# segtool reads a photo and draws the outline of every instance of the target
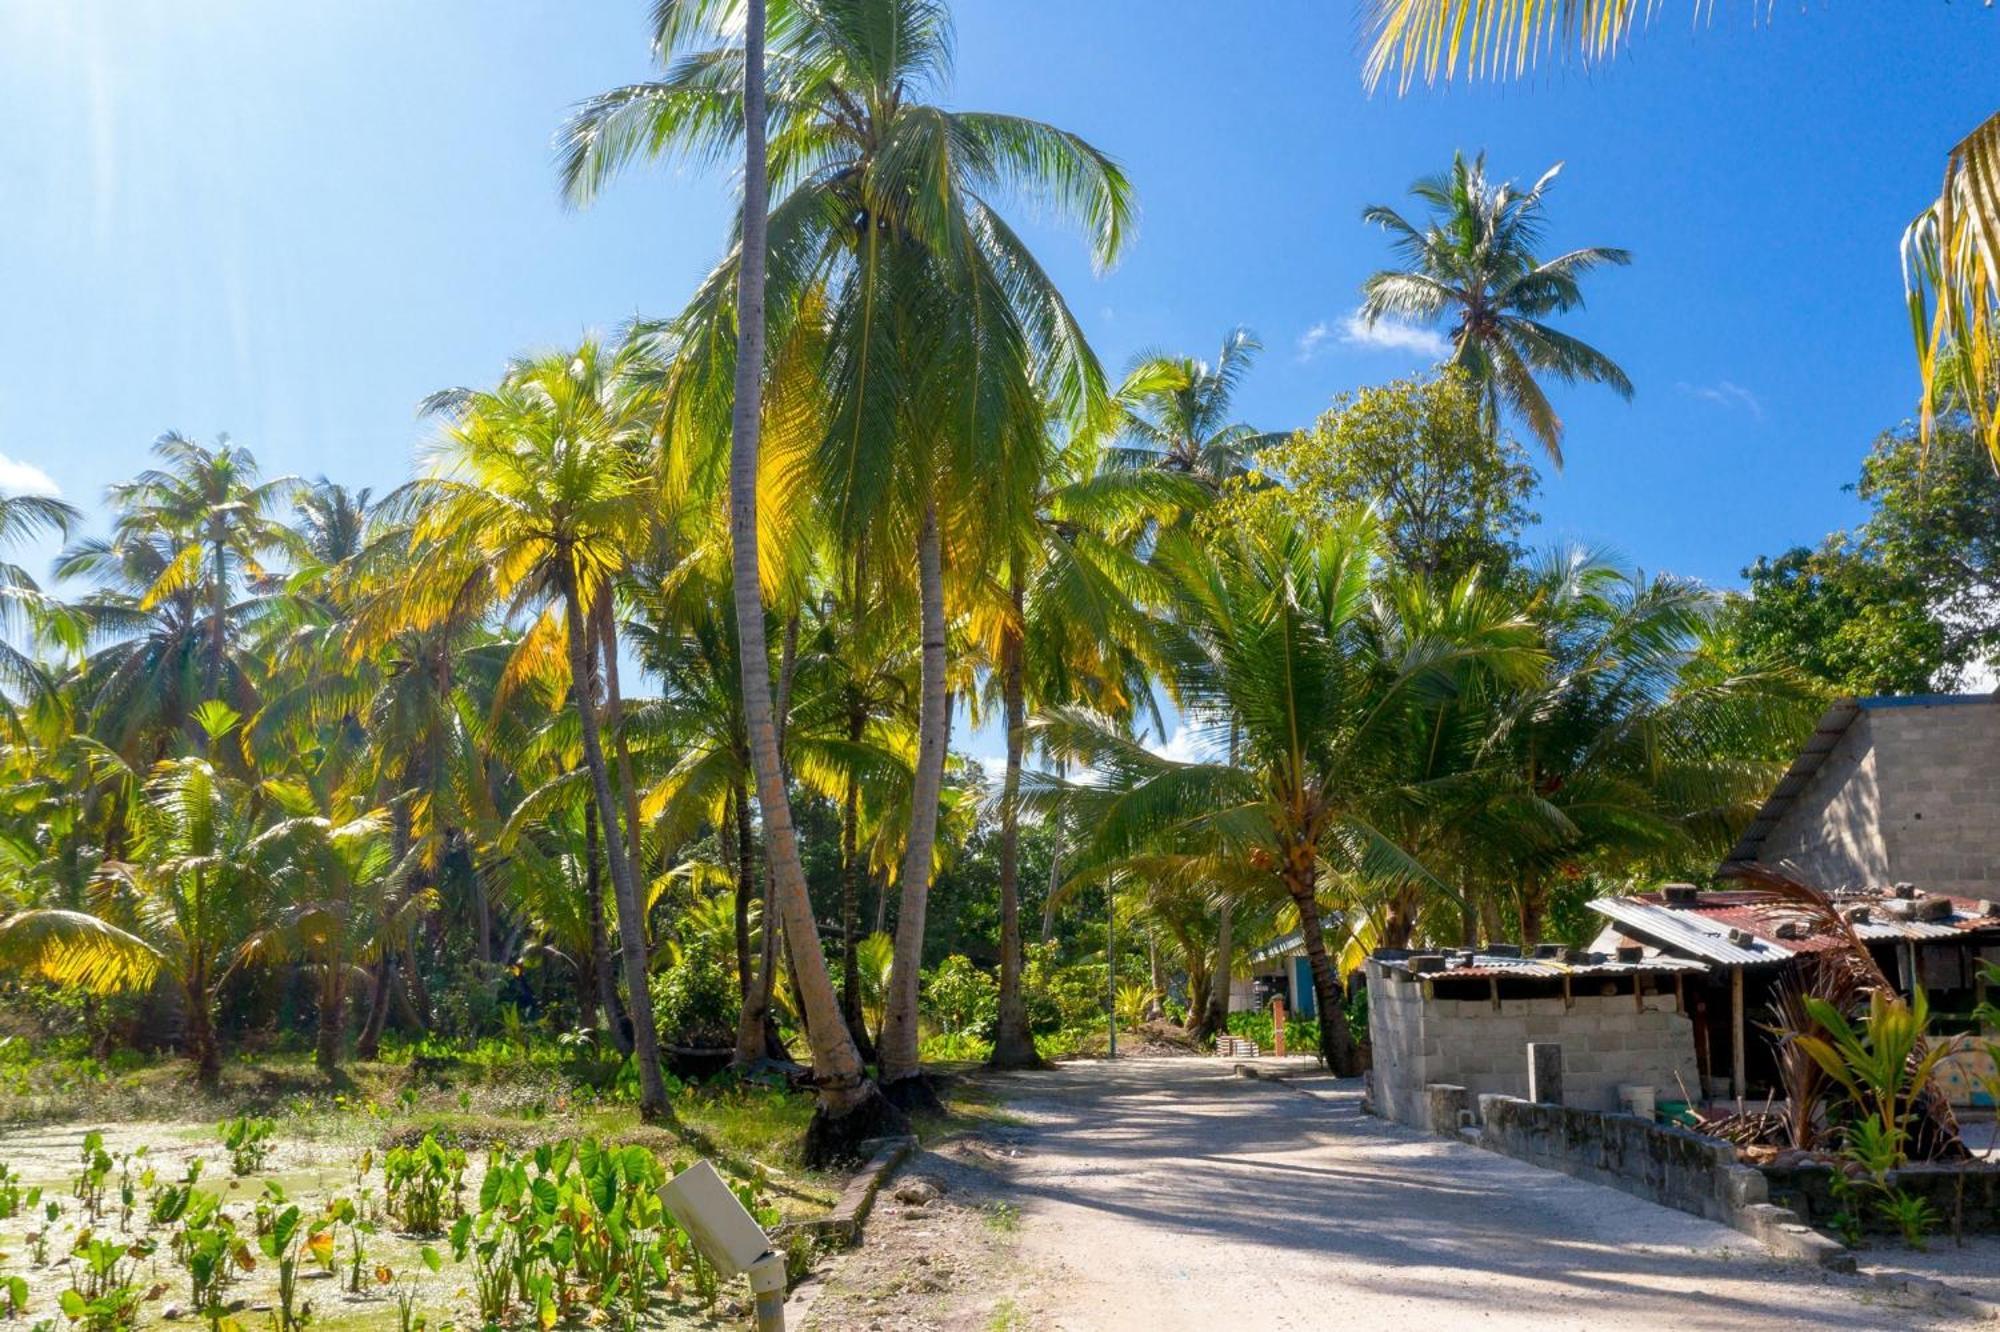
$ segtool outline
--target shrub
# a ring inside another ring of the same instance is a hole
[[[998,983],[992,976],[980,970],[964,955],[952,955],[939,964],[923,979],[922,996],[925,1010],[937,1023],[944,1033],[990,1039],[997,1021]]]
[[[737,987],[718,960],[705,950],[690,950],[679,963],[651,981],[656,1023],[669,1043],[687,1046],[728,1046],[734,1043],[741,1003]]]
[[[1024,986],[1031,1028],[1039,1035],[1096,1028],[1103,1024],[1106,1012],[1107,969],[1102,961],[1065,964],[1054,942],[1030,944],[1025,951]]]

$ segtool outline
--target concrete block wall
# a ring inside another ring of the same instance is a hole
[[[1698,1085],[1691,1020],[1678,1013],[1673,995],[1646,995],[1640,1008],[1631,995],[1576,995],[1567,1007],[1562,999],[1503,999],[1497,1012],[1489,1000],[1423,999],[1421,984],[1369,963],[1370,1028],[1374,1057],[1371,1099],[1378,1115],[1430,1130],[1426,1084],[1462,1085],[1474,1098],[1489,1094],[1523,1097],[1527,1094],[1527,1044],[1552,1041],[1563,1046],[1565,1103],[1592,1110],[1617,1110],[1619,1085],[1651,1085],[1664,1100]]]
[[[1758,859],[1797,866],[1810,880],[1827,889],[1873,887],[1906,880],[1924,889],[1978,898],[2000,890],[2000,764],[2000,698],[1975,700],[1864,708],[1764,842]]]
[[[1767,1200],[1764,1176],[1754,1168],[1736,1165],[1734,1148],[1726,1142],[1627,1115],[1537,1104],[1506,1096],[1480,1096],[1480,1144],[1489,1150],[1625,1191],[1650,1201],[1726,1223],[1736,1209]]]

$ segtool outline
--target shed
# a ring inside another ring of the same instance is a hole
[[[1564,1102],[1583,1109],[1616,1110],[1622,1085],[1651,1086],[1662,1099],[1693,1093],[1697,1076],[1692,1028],[1684,1009],[1684,983],[1705,973],[1704,963],[1634,948],[1611,954],[1545,946],[1524,957],[1519,947],[1489,944],[1485,950],[1427,954],[1383,950],[1370,957],[1367,967],[1374,1106],[1385,1117],[1428,1128],[1427,1084],[1464,1086],[1471,1094],[1527,1095],[1526,1048],[1531,1041],[1562,1045]]]

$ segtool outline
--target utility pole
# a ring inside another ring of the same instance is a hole
[[[1109,1058],[1115,1060],[1117,1053],[1117,1010],[1116,951],[1115,918],[1115,881],[1107,884],[1107,949],[1109,1004]]]

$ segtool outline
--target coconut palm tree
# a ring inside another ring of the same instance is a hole
[[[1450,323],[1451,364],[1465,372],[1486,397],[1489,429],[1497,430],[1502,405],[1520,417],[1560,467],[1562,424],[1542,386],[1541,377],[1606,384],[1628,399],[1634,390],[1623,370],[1603,353],[1545,322],[1583,306],[1581,279],[1596,268],[1630,263],[1628,251],[1602,247],[1577,249],[1546,260],[1538,257],[1545,228],[1544,198],[1561,165],[1549,168],[1528,191],[1487,178],[1483,153],[1470,160],[1456,153],[1449,171],[1415,181],[1410,193],[1430,210],[1421,228],[1392,208],[1377,204],[1364,210],[1363,219],[1386,230],[1404,268],[1378,271],[1363,283],[1362,316],[1371,323],[1387,315]]]
[[[1405,713],[1456,694],[1482,675],[1518,681],[1535,678],[1545,661],[1529,624],[1501,602],[1469,595],[1447,633],[1408,634],[1394,619],[1392,605],[1372,596],[1377,533],[1373,516],[1365,512],[1311,534],[1275,516],[1245,527],[1226,545],[1172,532],[1163,539],[1159,562],[1175,581],[1180,694],[1190,715],[1234,719],[1236,761],[1180,762],[1163,757],[1098,719],[1077,712],[1053,711],[1038,726],[1045,745],[1103,776],[1069,796],[1089,810],[1079,821],[1096,830],[1076,872],[1102,874],[1157,855],[1224,854],[1282,891],[1295,910],[1312,973],[1324,1061],[1342,1075],[1358,1071],[1343,1015],[1344,993],[1324,931],[1324,903],[1342,878],[1402,865],[1409,859],[1372,821],[1391,773]]]
[[[1282,433],[1262,432],[1232,417],[1233,399],[1262,345],[1253,333],[1239,326],[1226,336],[1214,361],[1153,351],[1135,358],[1118,395],[1120,411],[1119,440],[1105,454],[1111,466],[1158,468],[1198,478],[1212,488],[1246,472],[1256,452],[1285,438]]]
[[[146,782],[143,800],[134,812],[135,835],[131,858],[103,865],[90,910],[44,908],[23,910],[0,924],[0,965],[96,995],[146,990],[162,977],[172,983],[187,1007],[187,1052],[204,1087],[216,1086],[220,1072],[220,1048],[213,1019],[222,984],[247,958],[243,947],[263,924],[298,825],[285,815],[283,790],[231,777],[204,758],[189,757],[161,762]],[[236,717],[220,704],[203,705],[203,722],[214,741],[234,728]]]
[[[42,624],[54,608],[29,572],[6,557],[25,543],[42,536],[66,537],[82,515],[75,507],[51,495],[0,493],[0,682],[17,689],[31,688],[41,675],[27,643],[27,633]],[[14,720],[15,700],[0,694],[0,708],[10,721]]]
[[[1948,152],[1940,194],[1907,227],[1902,243],[1906,292],[1924,388],[1923,423],[1927,437],[1941,408],[1959,405],[1972,413],[1990,453],[2000,468],[2000,269],[2000,112],[1982,122]],[[1420,75],[1428,83],[1458,77],[1521,78],[1544,52],[1597,64],[1615,55],[1661,6],[1653,0],[1365,0],[1364,25],[1373,33],[1363,79],[1371,90],[1393,71],[1403,90]],[[1714,7],[1696,0],[1688,9],[1705,19]]]
[[[408,882],[419,863],[423,848],[411,846],[398,857],[391,823],[385,811],[371,810],[341,821],[321,815],[294,821],[285,881],[293,890],[265,924],[243,943],[243,960],[262,963],[305,962],[317,979],[318,1023],[315,1056],[317,1067],[330,1073],[340,1065],[345,1047],[350,983],[354,973],[381,956],[388,942],[407,930],[409,921],[435,906],[435,890],[408,891]],[[383,1005],[387,993],[378,991],[371,1002]]]
[[[169,539],[173,556],[139,595],[139,609],[148,610],[186,590],[206,609],[207,651],[204,682],[207,697],[216,697],[231,629],[230,605],[237,590],[255,585],[269,574],[268,555],[295,556],[303,551],[296,533],[268,515],[299,491],[299,481],[290,475],[264,480],[253,456],[223,435],[211,449],[172,431],[157,439],[152,451],[164,464],[108,489],[107,500],[118,512],[116,533]]]
[[[389,497],[391,516],[412,522],[413,559],[402,605],[411,625],[420,629],[443,621],[476,589],[507,617],[533,617],[509,664],[496,705],[506,698],[507,678],[540,673],[563,661],[611,870],[644,1114],[653,1119],[669,1115],[650,1003],[643,903],[632,853],[638,842],[636,824],[619,836],[624,809],[614,792],[590,661],[590,642],[600,631],[599,610],[644,534],[643,443],[650,421],[625,394],[629,350],[613,351],[588,341],[574,351],[517,363],[493,390],[455,393],[436,403],[449,416],[428,477]]]
[[[1023,945],[1019,916],[1019,813],[1029,707],[1080,706],[1118,720],[1158,709],[1153,696],[1153,673],[1166,663],[1153,642],[1151,611],[1165,601],[1167,586],[1137,553],[1136,534],[1202,506],[1209,498],[1205,475],[1175,466],[1104,466],[1095,432],[1081,432],[1052,452],[1041,485],[1010,538],[972,629],[993,669],[988,683],[998,695],[1006,731],[1004,774],[999,799],[1000,982],[992,1067],[1014,1068],[1038,1066],[1022,988]]]
[[[698,11],[715,46],[677,61],[662,82],[619,89],[584,104],[565,132],[565,179],[572,198],[586,199],[612,170],[644,152],[717,154],[769,123],[774,132],[768,163],[751,148],[746,175],[754,192],[768,176],[786,192],[769,217],[770,276],[764,295],[772,348],[785,350],[808,328],[824,336],[818,358],[827,395],[816,419],[815,467],[836,540],[884,530],[917,552],[921,665],[919,761],[900,889],[899,969],[880,1056],[885,1084],[917,1079],[917,977],[948,725],[944,580],[946,530],[966,560],[1000,489],[1017,484],[1042,423],[1045,384],[1065,411],[1080,415],[1102,402],[1101,374],[1061,296],[989,199],[1012,191],[1084,221],[1100,263],[1114,259],[1130,226],[1130,193],[1116,165],[1074,135],[1014,116],[949,111],[917,100],[949,67],[950,23],[942,6],[911,0],[782,5],[773,16],[768,116],[740,110],[762,86],[724,22],[736,6],[718,3],[663,6],[662,53]],[[683,322],[689,350],[681,370],[692,383],[714,383],[721,330],[755,285],[744,270],[763,257],[748,230],[737,252],[704,286]],[[758,758],[759,791],[778,874],[789,879],[789,827],[771,825],[781,775]],[[755,418],[752,367],[739,356],[734,369],[740,441]],[[734,450],[737,536],[747,537],[752,457]],[[745,681],[754,757],[765,746],[754,681]],[[745,663],[757,664],[748,601],[740,610]],[[752,590],[748,565],[737,576],[739,597]],[[739,338],[763,321],[735,320]]]

